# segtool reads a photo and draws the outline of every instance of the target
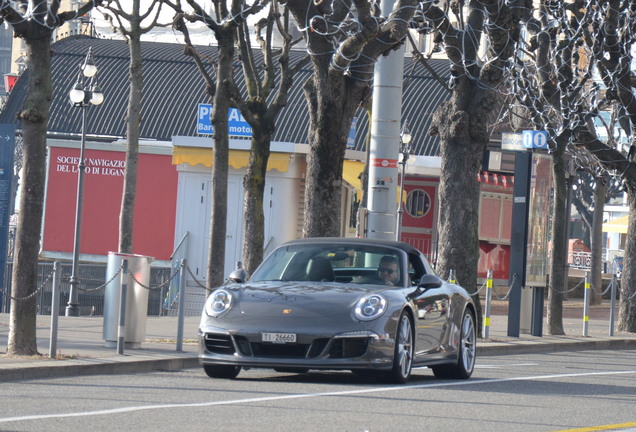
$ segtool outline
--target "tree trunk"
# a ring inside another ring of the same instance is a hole
[[[141,45],[140,36],[131,34],[128,40],[130,55],[129,81],[130,85],[127,113],[127,141],[126,164],[119,224],[119,253],[133,253],[133,233],[134,211],[138,170],[139,133],[141,118],[141,103],[143,79],[142,74]]]
[[[208,292],[221,285],[224,281],[225,247],[227,228],[227,194],[229,150],[228,125],[228,112],[230,101],[229,83],[233,80],[232,70],[234,51],[234,34],[235,30],[233,28],[224,31],[220,31],[216,34],[219,46],[218,53],[217,85],[213,105],[212,121],[214,126],[214,159],[212,171],[212,206],[210,228],[210,239],[207,278],[207,284]]]
[[[263,248],[265,243],[264,232],[264,213],[263,209],[264,203],[264,194],[267,165],[270,153],[270,143],[271,135],[263,135],[260,131],[273,130],[272,126],[253,128],[252,142],[247,172],[244,178],[244,219],[243,223],[244,233],[243,249],[242,253],[243,259],[243,267],[250,276],[263,259]]]
[[[633,184],[628,184],[627,196],[629,207],[629,214],[628,233],[625,247],[623,272],[620,283],[621,288],[620,293],[619,316],[617,327],[617,331],[636,332],[636,234],[636,195],[636,191]]]
[[[23,176],[20,180],[21,188],[19,199],[20,205],[16,235],[9,333],[7,351],[8,355],[37,355],[36,326],[36,294],[38,287],[37,269],[40,241],[46,166],[46,133],[52,90],[51,79],[50,36],[26,40],[29,74],[28,89],[20,116],[23,133]]]
[[[567,234],[565,236],[565,222],[567,185],[565,176],[566,166],[563,157],[564,153],[563,146],[557,143],[556,150],[552,153],[553,158],[554,200],[551,235],[552,241],[552,246],[550,262],[550,279],[551,285],[548,289],[548,297],[549,303],[547,311],[547,334],[554,335],[564,335],[562,305],[565,292],[567,288],[568,275],[565,270]]]
[[[591,281],[592,295],[590,299],[590,304],[602,304],[603,283],[602,278],[602,252],[603,248],[602,235],[602,229],[604,206],[606,200],[607,184],[607,179],[598,176],[594,190],[594,215],[592,224],[591,241]]]
[[[305,86],[305,95],[308,102],[310,115],[309,138],[310,149],[306,176],[305,199],[305,214],[303,232],[303,237],[340,237],[342,171],[347,138],[357,104],[351,101],[360,101],[360,95],[354,96],[342,78],[331,79],[314,77]]]
[[[477,175],[480,169],[487,138],[483,140],[482,128],[485,122],[475,121],[483,116],[487,116],[487,111],[497,105],[492,100],[490,104],[479,103],[487,99],[488,95],[472,85],[468,80],[461,80],[458,90],[454,91],[451,101],[445,103],[435,112],[433,121],[435,130],[440,134],[440,154],[442,161],[438,197],[441,212],[438,225],[439,233],[439,253],[436,270],[444,277],[448,277],[451,270],[455,270],[458,283],[472,293],[477,292],[477,269],[479,256],[478,221],[480,190]],[[478,296],[473,296],[477,307],[477,320],[481,321],[481,304]]]

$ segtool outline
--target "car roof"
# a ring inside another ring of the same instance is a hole
[[[349,237],[312,237],[310,238],[303,238],[287,242],[283,245],[308,244],[341,244],[364,245],[386,246],[400,249],[407,253],[421,253],[418,249],[407,243],[398,241]]]

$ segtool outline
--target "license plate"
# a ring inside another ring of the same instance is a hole
[[[262,342],[279,343],[283,344],[288,343],[295,343],[297,339],[297,335],[293,333],[262,333]]]

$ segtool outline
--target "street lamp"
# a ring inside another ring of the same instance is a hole
[[[399,163],[401,166],[400,187],[401,185],[400,194],[400,199],[397,213],[396,240],[400,242],[402,222],[404,209],[404,193],[405,171],[405,167],[410,155],[411,149],[410,145],[412,138],[412,136],[409,131],[407,122],[405,122],[400,135],[400,153],[402,157]]]
[[[85,148],[85,144],[86,108],[91,105],[100,105],[104,99],[104,95],[100,90],[98,86],[96,77],[97,69],[94,62],[91,47],[89,50],[84,61],[79,67],[77,79],[69,94],[71,105],[82,108],[82,127],[81,136],[80,155],[78,163],[78,181],[76,207],[72,272],[70,279],[70,289],[69,300],[65,312],[65,316],[79,316],[79,311],[78,290],[79,280],[77,274],[79,257],[81,220],[83,193],[83,185],[85,166],[84,152]]]

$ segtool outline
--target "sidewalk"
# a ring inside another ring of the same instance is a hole
[[[148,317],[146,323],[146,338],[139,349],[125,348],[123,355],[117,354],[116,344],[108,348],[103,338],[103,317],[60,317],[58,322],[57,355],[54,359],[49,358],[49,347],[51,316],[39,314],[36,319],[37,327],[37,347],[42,356],[26,357],[7,357],[6,352],[9,329],[9,314],[0,314],[0,383],[34,378],[100,374],[130,373],[157,370],[175,370],[198,367],[196,339],[199,317],[185,317],[183,351],[176,352],[177,317]],[[581,301],[568,301],[564,303],[564,325],[566,336],[549,336],[537,337],[522,333],[519,338],[507,337],[507,302],[493,301],[489,339],[478,339],[477,356],[486,356],[540,352],[597,349],[636,349],[636,333],[615,333],[614,337],[609,337],[609,303],[591,307],[588,337],[583,337],[583,310]]]

